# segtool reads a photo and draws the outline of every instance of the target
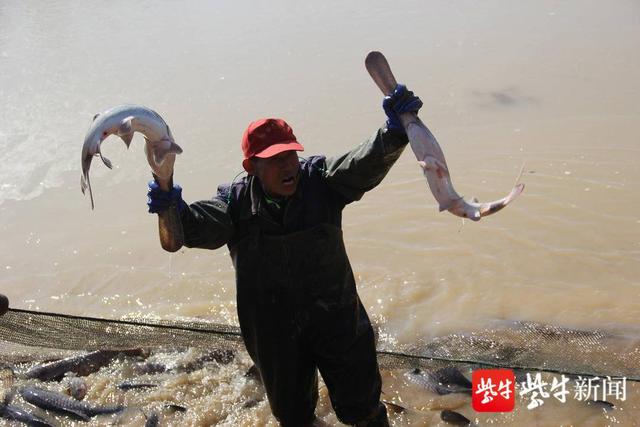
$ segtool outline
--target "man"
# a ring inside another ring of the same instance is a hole
[[[177,185],[168,193],[159,188],[171,188],[168,182],[150,182],[149,211],[155,213],[168,209],[178,209],[183,227],[186,247],[214,249],[228,245],[236,273],[238,315],[244,343],[262,378],[273,414],[283,426],[307,426],[313,424],[318,396],[318,369],[324,379],[335,413],[343,423],[360,426],[388,426],[386,410],[380,401],[381,385],[372,326],[356,291],[355,281],[344,246],[341,229],[341,216],[343,208],[380,183],[406,146],[407,138],[398,114],[418,111],[423,103],[402,85],[398,85],[393,94],[384,98],[383,106],[388,118],[386,125],[367,141],[344,155],[332,158],[315,156],[299,161],[296,153],[303,150],[288,124],[279,119],[261,119],[250,124],[242,138],[243,166],[249,175],[238,182],[220,186],[216,197],[188,205],[181,199],[181,190]]]

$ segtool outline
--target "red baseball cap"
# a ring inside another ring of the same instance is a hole
[[[267,158],[274,156],[285,151],[304,151],[303,146],[297,142],[296,138],[290,126],[283,119],[267,118],[251,122],[243,135],[241,146],[244,156],[244,162],[252,157]]]

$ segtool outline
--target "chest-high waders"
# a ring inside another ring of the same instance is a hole
[[[329,392],[332,405],[339,419],[344,423],[353,424],[365,418],[378,407],[381,388],[381,381],[376,358],[374,334],[369,320],[356,292],[354,277],[346,254],[341,230],[334,225],[321,224],[306,230],[285,235],[264,235],[258,224],[259,219],[255,216],[248,220],[248,235],[230,248],[237,279],[237,307],[242,334],[247,350],[260,372],[273,413],[283,426],[304,426],[312,421],[318,397],[318,383],[317,370],[321,373]]]

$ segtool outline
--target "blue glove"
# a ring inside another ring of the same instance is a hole
[[[423,106],[423,102],[411,91],[408,90],[404,84],[398,84],[392,94],[385,97],[382,105],[388,119],[386,123],[387,130],[398,130],[404,132],[404,129],[400,120],[399,114],[410,112],[414,113],[418,113],[419,109]]]
[[[171,191],[163,191],[155,180],[149,182],[148,200],[147,204],[149,213],[159,213],[166,210],[172,206],[176,206],[180,214],[187,206],[186,202],[182,199],[182,188],[178,185],[174,185]]]

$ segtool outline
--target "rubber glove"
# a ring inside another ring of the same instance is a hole
[[[419,97],[415,96],[413,92],[408,90],[406,86],[402,84],[398,84],[392,94],[385,97],[383,101],[383,108],[388,118],[386,124],[387,129],[405,132],[398,114],[410,112],[417,114],[423,103]]]
[[[149,189],[147,194],[148,198],[147,204],[149,213],[159,213],[164,211],[172,206],[176,206],[180,214],[187,206],[186,202],[182,199],[182,188],[178,185],[174,185],[171,191],[163,191],[155,180],[153,180],[148,183]]]

